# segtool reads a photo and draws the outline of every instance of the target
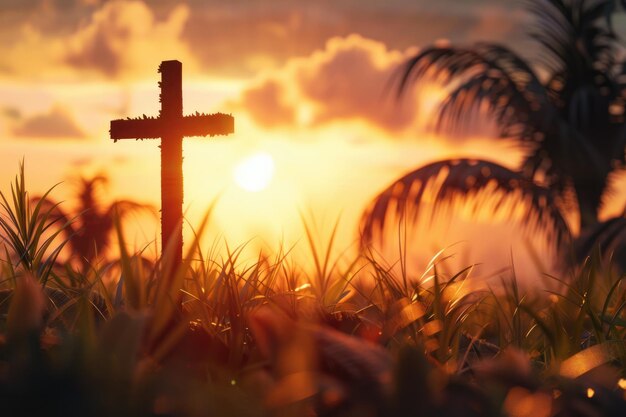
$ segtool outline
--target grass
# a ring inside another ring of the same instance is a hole
[[[182,265],[176,269],[168,250],[157,260],[146,259],[144,251],[128,249],[121,222],[116,221],[119,259],[94,265],[85,273],[70,261],[60,263],[63,224],[55,224],[49,213],[29,200],[22,164],[8,196],[1,193],[3,252],[0,270],[0,400],[2,415],[125,416],[302,416],[377,416],[626,415],[626,282],[596,256],[564,278],[553,277],[553,291],[525,292],[517,285],[513,269],[496,289],[477,285],[473,267],[447,273],[445,255],[442,251],[420,277],[409,276],[406,257],[409,243],[400,237],[399,269],[370,249],[355,257],[335,251],[336,224],[327,238],[319,238],[311,222],[304,222],[312,269],[293,263],[289,248],[279,248],[274,255],[261,254],[254,263],[240,261],[243,247],[229,249],[226,258],[200,246],[210,211],[199,227]]]

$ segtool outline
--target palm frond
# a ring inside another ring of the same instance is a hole
[[[393,214],[399,217],[410,211],[414,222],[421,210],[429,184],[438,181],[438,186],[433,197],[434,209],[441,203],[447,202],[456,197],[467,197],[486,190],[493,193],[495,211],[502,206],[506,198],[514,193],[521,193],[521,197],[530,204],[524,219],[527,224],[540,224],[553,233],[558,243],[569,234],[568,227],[560,212],[553,192],[534,183],[531,178],[492,162],[481,160],[459,159],[438,161],[413,171],[396,181],[376,197],[365,212],[361,220],[361,241],[364,246],[371,243],[375,235],[382,237],[388,215]]]
[[[544,63],[551,62],[555,65],[548,66],[554,72],[566,69],[572,72],[572,76],[578,78],[588,69],[599,63],[609,63],[614,59],[611,53],[615,37],[608,24],[603,26],[600,22],[609,22],[606,18],[611,16],[614,10],[614,0],[603,0],[567,2],[562,0],[535,0],[528,2],[528,9],[534,16],[537,22],[529,33],[544,47]]]
[[[607,158],[599,147],[599,143],[591,142],[588,137],[563,119],[556,117],[551,125],[539,131],[538,147],[533,152],[528,154],[522,163],[521,168],[529,176],[534,176],[540,173],[544,178],[545,185],[560,191],[571,181],[580,177],[588,179],[592,178],[604,181],[611,169],[610,164],[607,164]],[[594,137],[598,141],[612,139],[603,137]]]
[[[492,43],[480,43],[469,48],[429,48],[407,62],[401,69],[402,74],[399,85],[400,94],[408,88],[409,84],[425,77],[430,77],[446,85],[455,79],[459,82],[450,92],[439,109],[438,129],[463,129],[474,120],[475,112],[480,110],[484,102],[488,105],[486,109],[501,127],[501,137],[513,137],[523,140],[533,140],[537,137],[533,133],[548,126],[555,114],[546,90],[535,71],[519,56],[504,46]]]
[[[541,0],[530,2],[528,9],[535,15],[537,23],[530,34],[544,49],[539,59],[549,71],[549,79],[546,84],[551,99],[561,112],[561,117],[577,128],[584,130],[600,128],[610,122],[609,108],[622,94],[620,88],[617,55],[617,39],[605,17],[610,17],[615,10],[615,0],[575,1],[565,2],[561,0]]]

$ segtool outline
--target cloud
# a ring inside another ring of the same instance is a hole
[[[0,73],[13,78],[76,80],[77,73],[82,79],[90,75],[119,79],[138,78],[149,75],[153,76],[160,61],[170,59],[178,59],[184,62],[187,68],[196,68],[196,60],[182,36],[191,10],[186,4],[179,4],[164,10],[153,10],[145,2],[137,0],[113,0],[99,5],[81,1],[70,1],[62,7],[57,4],[47,2],[30,11],[19,9],[7,13],[11,16],[0,30],[0,53],[3,57],[0,67]]]
[[[164,59],[177,58],[207,74],[230,77],[253,76],[261,70],[280,67],[295,56],[305,56],[325,46],[325,42],[332,37],[346,37],[353,33],[382,42],[390,49],[403,50],[411,46],[425,46],[440,38],[448,38],[454,43],[469,43],[479,40],[492,40],[515,46],[522,51],[529,51],[522,42],[526,20],[520,18],[520,2],[513,0],[439,0],[434,2],[401,0],[388,0],[384,2],[364,2],[360,0],[344,0],[333,2],[311,2],[284,0],[267,0],[251,2],[247,0],[188,0],[184,2],[169,0],[150,1],[128,0],[1,0],[0,11],[4,18],[0,30],[0,51],[5,59],[0,62],[0,71],[10,76],[62,77],[75,79],[77,69],[108,77],[134,77],[152,75],[156,64]]]
[[[11,106],[7,106],[0,108],[0,113],[2,116],[7,118],[11,120],[17,120],[21,119],[22,115],[21,112],[18,108]]]
[[[95,11],[87,24],[82,27],[68,39],[68,49],[65,55],[65,61],[72,66],[80,69],[93,70],[109,77],[116,77],[127,74],[154,72],[156,66],[162,59],[179,59],[190,65],[193,60],[186,44],[179,39],[189,15],[189,8],[185,5],[178,5],[172,10],[164,21],[158,21],[153,12],[146,4],[140,1],[111,1]]]
[[[318,123],[347,118],[364,118],[377,125],[389,130],[397,130],[405,127],[414,117],[408,106],[395,106],[389,99],[390,81],[394,73],[406,57],[398,51],[389,51],[384,44],[353,35],[346,38],[333,38],[328,42],[324,51],[313,54],[310,65],[304,65],[299,68],[296,74],[302,95],[314,103],[316,110],[313,117],[314,122]]]
[[[189,4],[193,11],[185,28],[183,36],[189,43],[205,71],[230,76],[243,74],[248,75],[269,67],[278,68],[292,57],[308,55],[324,46],[326,41],[333,37],[346,37],[355,32],[366,38],[380,41],[393,49],[403,50],[412,46],[425,46],[440,38],[450,39],[454,43],[471,43],[478,40],[487,41],[492,40],[516,46],[525,35],[518,11],[524,6],[518,0],[443,0],[433,1],[389,0],[378,2],[355,0],[343,0],[331,2],[272,0],[251,2],[247,0],[231,0],[227,2],[214,0],[190,0]],[[483,16],[487,12],[491,17],[493,25],[486,25]]]
[[[296,122],[296,114],[293,107],[287,103],[284,84],[276,80],[268,79],[257,86],[244,91],[242,95],[242,103],[249,112],[256,123],[261,126],[267,128],[278,127],[286,124],[290,125]]]
[[[290,126],[296,124],[307,126],[326,124],[336,121],[355,120],[366,121],[384,130],[398,131],[407,127],[413,122],[415,109],[409,100],[402,106],[397,105],[388,90],[390,80],[400,64],[407,57],[405,53],[388,49],[383,43],[364,38],[358,35],[331,38],[323,49],[315,52],[307,57],[290,59],[284,67],[248,89],[242,95],[238,104],[250,114],[257,124],[266,127]]]
[[[29,138],[64,139],[83,139],[87,136],[73,118],[69,111],[59,105],[54,105],[48,112],[38,114],[25,118],[18,123],[13,130],[13,134],[18,137]]]

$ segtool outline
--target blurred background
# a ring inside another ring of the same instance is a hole
[[[122,141],[115,144],[107,137],[110,119],[159,114],[157,67],[162,60],[177,59],[183,62],[184,113],[221,111],[235,114],[236,134],[226,137],[185,139],[185,207],[187,221],[193,226],[216,200],[206,247],[245,244],[252,259],[260,250],[271,252],[280,246],[290,247],[304,238],[303,217],[323,238],[339,218],[337,250],[357,250],[359,219],[370,201],[395,179],[418,166],[443,158],[480,157],[514,168],[523,156],[510,142],[495,140],[494,120],[485,119],[461,136],[433,134],[433,111],[446,92],[434,82],[397,99],[394,78],[401,63],[427,45],[465,45],[482,40],[502,43],[533,62],[537,49],[524,31],[533,17],[515,0],[391,0],[386,2],[355,0],[317,1],[187,1],[3,0],[0,6],[0,162],[0,189],[5,190],[24,158],[29,191],[36,196],[61,181],[51,196],[69,212],[80,205],[81,179],[101,175],[109,179],[94,191],[103,206],[122,199],[159,206],[159,141]],[[516,262],[520,274],[534,275],[536,269],[549,270],[554,257],[550,242],[536,233],[530,235],[515,217],[494,215],[492,210],[473,212],[462,207],[425,217],[409,229],[411,267],[421,271],[434,254],[447,246],[460,266],[483,262],[485,275]],[[127,239],[137,248],[157,248],[159,233],[157,217],[138,211],[127,216]],[[398,254],[397,230],[392,229],[381,250],[392,261]],[[600,218],[618,214],[626,198],[618,193],[602,209]],[[626,19],[624,13],[616,15],[614,27],[626,37]],[[542,265],[530,261],[533,251],[541,255]],[[623,190],[624,177],[613,179]],[[186,227],[186,241],[190,241],[191,228]]]

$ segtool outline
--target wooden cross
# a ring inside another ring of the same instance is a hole
[[[158,118],[144,116],[140,118],[110,121],[110,137],[116,142],[121,139],[161,139],[161,218],[162,250],[163,254],[169,245],[173,245],[174,271],[182,263],[183,245],[182,223],[183,215],[183,198],[182,139],[187,136],[204,136],[227,135],[234,132],[234,119],[231,115],[221,114],[197,114],[190,116],[183,116],[182,95],[182,63],[176,60],[162,62],[158,70],[161,74],[160,93],[161,110]]]

